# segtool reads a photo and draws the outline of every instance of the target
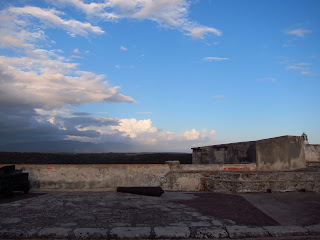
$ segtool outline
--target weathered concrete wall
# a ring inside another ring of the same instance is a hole
[[[252,163],[256,163],[256,153],[255,142],[242,142],[238,143],[234,143],[218,145],[208,146],[196,148],[193,148],[193,164],[233,164]]]
[[[303,138],[295,136],[283,136],[281,137],[267,139],[256,141],[257,165],[257,169],[262,171],[287,170],[293,170],[306,167]]]
[[[195,149],[193,149],[192,156],[192,163],[195,164],[201,164],[201,149],[199,148]]]
[[[305,154],[306,162],[320,162],[320,145],[318,144],[305,144],[304,149],[305,147]]]
[[[171,191],[200,191],[200,179],[205,176],[208,172],[219,171],[248,171],[257,169],[255,164],[223,165],[204,164],[198,165],[182,165],[174,161],[167,164],[130,164],[108,165],[16,165],[16,169],[22,169],[29,174],[29,178],[33,189],[56,190],[109,190],[113,191],[120,186],[162,186],[164,190]],[[1,167],[6,165],[0,165]]]
[[[193,148],[193,164],[234,164],[257,163],[257,170],[269,171],[280,170],[292,170],[306,167],[303,138],[299,136],[283,136],[281,137],[273,138],[256,141],[245,142],[217,145]]]

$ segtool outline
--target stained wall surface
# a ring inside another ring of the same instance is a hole
[[[296,136],[284,136],[256,141],[257,162],[257,169],[265,171],[272,170],[283,170],[281,171],[289,170],[293,170],[306,167],[305,155],[303,138]]]
[[[292,170],[306,167],[303,138],[299,136],[283,136],[279,137],[255,141],[234,143],[193,148],[193,164],[236,164],[257,163],[257,170],[269,171],[280,170]]]

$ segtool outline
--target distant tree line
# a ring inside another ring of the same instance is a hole
[[[179,160],[181,164],[192,164],[192,155],[185,153],[76,153],[72,154],[68,153],[31,153],[9,152],[0,152],[0,164],[163,164],[167,161]]]

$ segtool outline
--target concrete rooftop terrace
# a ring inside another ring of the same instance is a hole
[[[44,192],[34,191],[28,194],[18,193],[11,199],[0,198],[0,239],[40,239],[44,238],[57,239],[192,239],[206,238],[213,239],[219,238],[294,239],[320,239],[320,193],[301,192],[295,193],[265,193],[231,194],[196,192],[166,192],[160,197],[154,197],[112,192],[62,192],[56,191]]]

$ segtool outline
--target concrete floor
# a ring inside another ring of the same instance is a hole
[[[200,192],[194,193],[167,192],[160,197],[143,196],[124,193],[110,192],[55,192],[41,193],[19,194],[10,199],[0,198],[0,236],[17,236],[12,234],[20,233],[25,237],[34,234],[38,237],[60,233],[59,237],[81,235],[83,231],[89,232],[103,236],[122,236],[121,234],[145,233],[150,238],[175,235],[160,235],[170,233],[174,234],[178,233],[182,236],[199,236],[199,231],[208,231],[218,237],[224,237],[231,236],[231,231],[238,231],[236,226],[253,226],[264,234],[268,234],[263,227],[267,226],[294,225],[300,226],[313,225],[320,226],[320,193],[259,193],[238,195]],[[136,235],[141,239],[145,235]],[[299,226],[300,230],[306,231]],[[133,235],[123,235],[131,237]]]

